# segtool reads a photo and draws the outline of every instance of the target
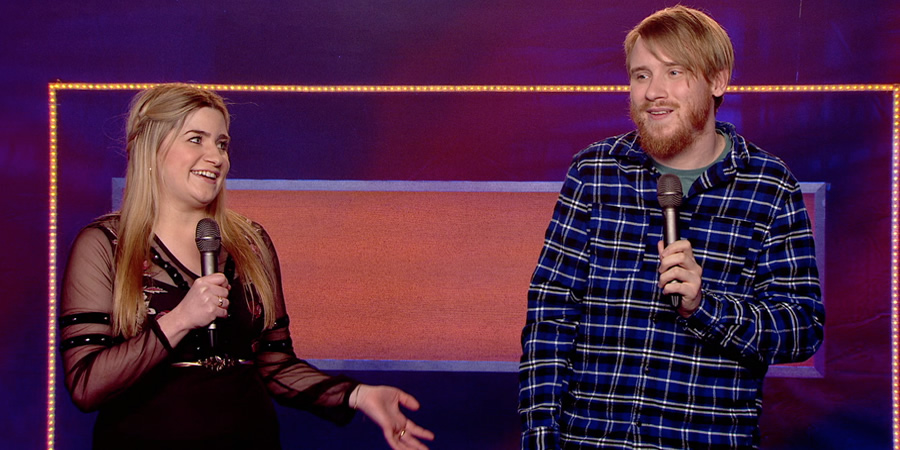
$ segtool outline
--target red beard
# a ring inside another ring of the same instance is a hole
[[[704,129],[712,107],[709,101],[699,105],[692,102],[685,103],[683,107],[678,102],[662,101],[657,103],[642,102],[640,106],[631,101],[630,111],[631,117],[637,126],[641,146],[653,159],[668,159],[680,153],[695,142]],[[645,116],[645,111],[652,107],[663,107],[661,106],[673,108],[673,113],[680,111],[687,114],[676,125],[676,129],[668,134],[662,134],[659,126]]]

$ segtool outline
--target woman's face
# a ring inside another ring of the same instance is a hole
[[[181,129],[173,130],[164,141],[162,150],[158,155],[157,167],[161,206],[179,209],[205,209],[217,196],[221,190],[230,167],[228,152],[229,138],[224,117],[220,111],[209,107],[205,107],[194,111],[187,116]]]

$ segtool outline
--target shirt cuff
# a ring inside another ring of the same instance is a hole
[[[170,354],[175,353],[170,343],[164,333],[161,329],[155,318],[150,318],[147,322],[151,329],[168,353]]]
[[[685,318],[679,316],[677,320],[681,325],[701,339],[705,340],[709,338],[718,320],[720,313],[720,306],[722,299],[717,295],[704,291],[701,301],[697,309],[689,317]]]
[[[521,446],[522,450],[546,450],[559,449],[559,434],[558,429],[544,426],[522,431],[522,435]]]

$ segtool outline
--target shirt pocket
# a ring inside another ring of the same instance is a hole
[[[733,293],[736,286],[743,286],[748,294],[757,271],[757,262],[765,233],[764,225],[741,219],[721,216],[705,216],[696,214],[691,216],[689,228],[682,232],[682,238],[690,239],[695,259],[703,267],[703,282],[713,290],[723,290]]]
[[[591,259],[591,277],[595,279],[615,279],[639,271],[642,267],[645,250],[645,242],[649,226],[647,211],[637,208],[602,204],[593,206],[589,228],[589,248]]]

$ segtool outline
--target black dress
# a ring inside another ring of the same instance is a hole
[[[256,225],[276,261],[276,325],[264,331],[261,304],[246,294],[235,274],[233,261],[223,250],[219,268],[231,283],[229,317],[218,322],[216,349],[211,348],[207,328],[194,329],[172,349],[155,320],[173,309],[189,291],[189,281],[198,277],[186,269],[157,238],[152,248],[152,260],[145,265],[144,298],[148,316],[141,333],[128,340],[113,335],[110,323],[115,267],[113,263],[118,216],[105,216],[82,230],[72,248],[63,285],[60,324],[67,387],[76,405],[84,411],[100,409],[94,431],[94,448],[168,448],[265,449],[280,448],[277,418],[269,395],[281,403],[304,409],[339,424],[347,424],[355,412],[347,406],[347,396],[358,383],[346,377],[334,377],[323,373],[294,356],[280,281],[280,271],[270,239],[262,228]]]

